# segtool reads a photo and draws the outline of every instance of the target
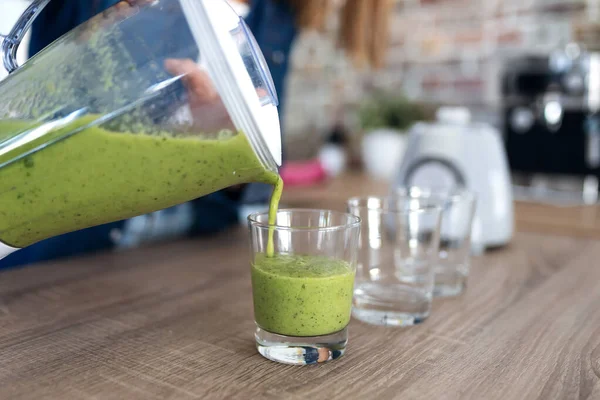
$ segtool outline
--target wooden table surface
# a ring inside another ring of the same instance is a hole
[[[517,206],[519,232],[509,246],[475,259],[467,292],[459,298],[435,301],[432,316],[420,326],[404,329],[374,327],[352,320],[348,352],[340,359],[325,365],[302,367],[280,365],[263,359],[254,348],[251,292],[246,229],[240,228],[212,238],[184,241],[120,253],[97,255],[0,273],[0,399],[281,399],[594,399],[600,399],[600,242],[596,241],[600,227],[595,209],[558,209],[529,205]],[[339,180],[321,188],[288,190],[285,205],[325,207],[343,199],[350,190],[359,194],[380,191],[383,187],[356,176],[342,179],[360,185],[346,191]]]

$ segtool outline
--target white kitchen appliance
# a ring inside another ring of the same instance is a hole
[[[472,122],[469,111],[464,108],[443,107],[438,110],[436,123],[418,123],[410,131],[407,149],[394,184],[394,188],[415,186],[419,187],[441,189],[464,188],[477,194],[477,207],[473,224],[472,243],[474,251],[506,245],[512,237],[514,223],[512,189],[507,159],[501,137],[499,132],[489,125]]]

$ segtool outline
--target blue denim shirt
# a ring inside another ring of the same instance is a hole
[[[0,261],[0,269],[20,265],[108,249],[114,247],[129,247],[146,241],[177,236],[215,233],[237,223],[239,206],[243,203],[265,203],[271,190],[263,184],[250,184],[240,198],[233,198],[222,192],[213,193],[188,203],[148,215],[94,227],[44,240],[17,252]],[[293,13],[285,2],[270,0],[252,0],[251,10],[246,20],[264,54],[272,75],[280,103],[280,116],[283,110],[284,83],[288,68],[289,55],[296,32]],[[30,55],[34,55],[59,37],[96,14],[115,4],[118,0],[52,0],[36,20],[33,26],[30,44]]]

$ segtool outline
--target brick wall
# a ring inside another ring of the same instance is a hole
[[[336,17],[332,17],[324,33],[305,32],[294,47],[292,72],[288,82],[288,95],[284,129],[292,158],[310,156],[318,147],[327,128],[340,108],[344,109],[344,121],[351,127],[355,126],[352,109],[373,86],[403,93],[414,99],[470,106],[481,119],[494,119],[499,101],[499,78],[505,63],[510,57],[525,53],[546,53],[567,43],[571,39],[573,23],[590,17],[592,9],[597,10],[599,0],[404,0],[398,2],[394,11],[387,67],[380,71],[355,71],[335,47]]]

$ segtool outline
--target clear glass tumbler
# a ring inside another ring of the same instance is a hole
[[[344,354],[347,341],[347,327],[351,316],[352,296],[355,276],[360,219],[352,215],[335,211],[290,209],[278,211],[275,224],[270,226],[267,213],[251,214],[248,219],[251,238],[252,282],[255,320],[257,327],[255,334],[257,349],[266,358],[281,363],[301,365],[325,362],[335,359]],[[273,246],[267,245],[271,239]],[[273,253],[269,254],[269,249],[273,249]]]
[[[446,297],[460,295],[466,288],[470,268],[471,236],[473,222],[476,206],[476,197],[473,193],[463,189],[424,188],[420,187],[400,188],[395,194],[403,201],[418,199],[440,205],[442,209],[442,215],[440,233],[440,241],[438,257],[435,267],[435,276],[434,297]]]
[[[371,197],[349,199],[348,204],[349,212],[361,218],[361,227],[356,281],[353,300],[353,316],[364,322],[377,325],[400,326],[410,326],[424,321],[430,314],[434,283],[434,263],[437,258],[441,209],[438,205],[432,204],[426,199],[405,199]]]

